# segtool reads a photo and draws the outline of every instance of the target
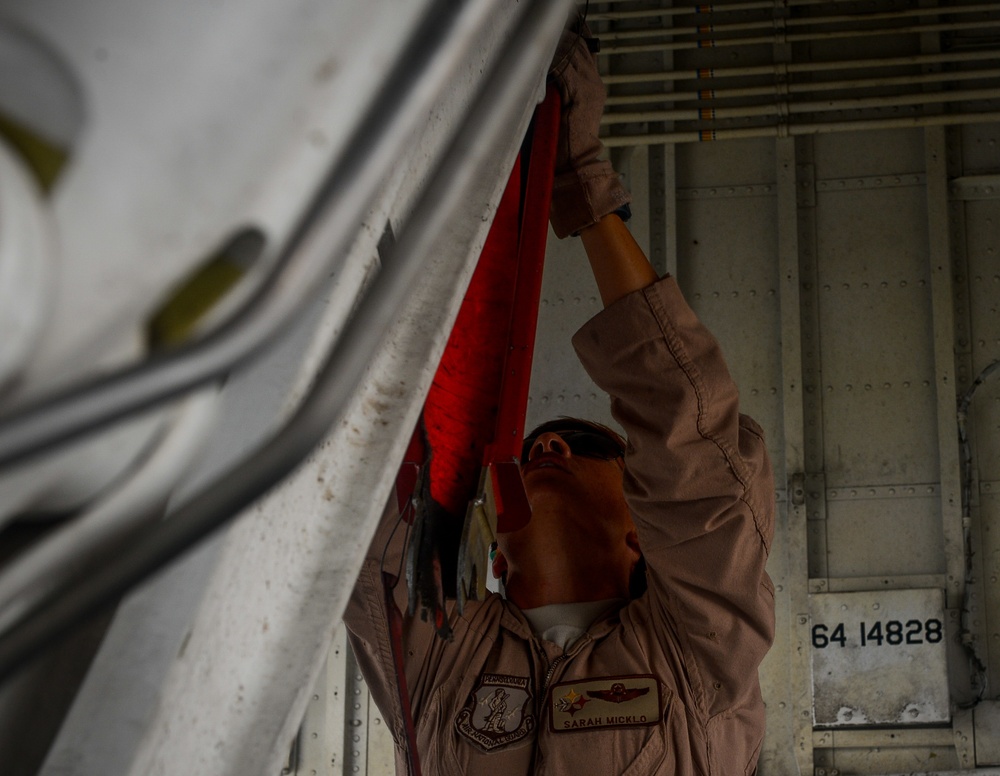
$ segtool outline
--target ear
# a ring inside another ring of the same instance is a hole
[[[641,556],[641,552],[637,530],[634,527],[628,531],[625,538],[627,547],[631,556],[632,556],[633,566]]]
[[[508,564],[505,557],[500,549],[497,547],[492,563],[492,571],[494,578],[502,580],[508,569]]]

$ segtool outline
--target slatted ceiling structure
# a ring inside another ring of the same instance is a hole
[[[917,5],[909,3],[769,2],[726,3],[672,8],[644,7],[622,0],[589,17],[604,37],[603,56],[618,59],[640,54],[670,57],[670,66],[607,76],[612,93],[604,123],[614,126],[653,122],[676,122],[667,132],[618,131],[608,145],[787,136],[897,127],[989,122],[997,119],[998,62],[996,52],[1000,5],[990,3]],[[619,89],[627,84],[634,88],[624,95]]]

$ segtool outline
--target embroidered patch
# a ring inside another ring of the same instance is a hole
[[[557,684],[551,689],[550,726],[553,733],[585,729],[650,725],[657,724],[663,716],[659,681],[655,676],[644,675],[582,680]]]
[[[490,751],[525,738],[535,728],[535,719],[529,708],[531,697],[528,678],[486,673],[481,676],[477,687],[456,719],[456,727],[461,733],[484,749]]]

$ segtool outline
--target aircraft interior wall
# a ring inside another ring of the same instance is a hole
[[[602,137],[633,198],[631,230],[659,272],[675,275],[689,303],[718,339],[740,391],[741,408],[764,428],[776,478],[777,528],[767,567],[776,589],[777,638],[760,671],[768,723],[759,776],[879,776],[1000,772],[1000,11],[996,4],[899,0],[741,0],[715,5],[607,0],[585,4],[609,95]],[[25,271],[0,292],[0,423],[37,395],[155,360],[161,353],[143,339],[151,312],[213,252],[236,245],[247,283],[207,318],[209,331],[274,276],[285,242],[334,239],[299,229],[298,215],[315,207],[339,156],[417,24],[444,8],[459,50],[433,96],[411,85],[421,99],[359,205],[361,226],[337,243],[343,261],[317,271],[313,289],[265,350],[82,446],[0,473],[0,654],[16,640],[4,629],[39,598],[16,554],[68,516],[114,518],[133,512],[156,521],[253,456],[303,405],[373,280],[394,260],[393,243],[415,244],[410,216],[428,204],[422,187],[436,177],[478,95],[528,20],[546,19],[553,48],[563,10],[558,2],[441,2],[293,3],[212,4],[41,1],[0,6],[0,66],[0,138],[12,139],[7,121],[51,121],[69,154],[39,192],[10,172],[17,150],[0,145],[0,203],[29,202],[20,236],[52,233],[56,242],[23,243],[48,262],[38,281],[20,246],[0,240],[0,271]],[[289,776],[381,776],[393,773],[393,740],[366,687],[339,621],[430,383],[504,183],[496,171],[514,158],[542,84],[547,57],[520,78],[488,144],[464,139],[478,170],[437,234],[421,243],[427,259],[334,428],[295,472],[216,537],[135,591],[0,691],[0,773],[30,774],[173,773],[246,774],[255,767]],[[563,414],[614,424],[607,402],[578,364],[569,338],[602,305],[579,241],[548,237],[526,428]],[[35,521],[20,539],[16,519],[26,516]],[[69,532],[88,551],[94,535]],[[0,207],[0,239],[13,233]]]

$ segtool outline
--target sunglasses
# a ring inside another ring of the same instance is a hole
[[[566,444],[573,455],[604,460],[612,460],[623,457],[625,452],[619,442],[610,437],[595,430],[566,430],[556,432]],[[521,456],[521,463],[528,462],[531,449],[541,434],[526,438],[523,444]]]

